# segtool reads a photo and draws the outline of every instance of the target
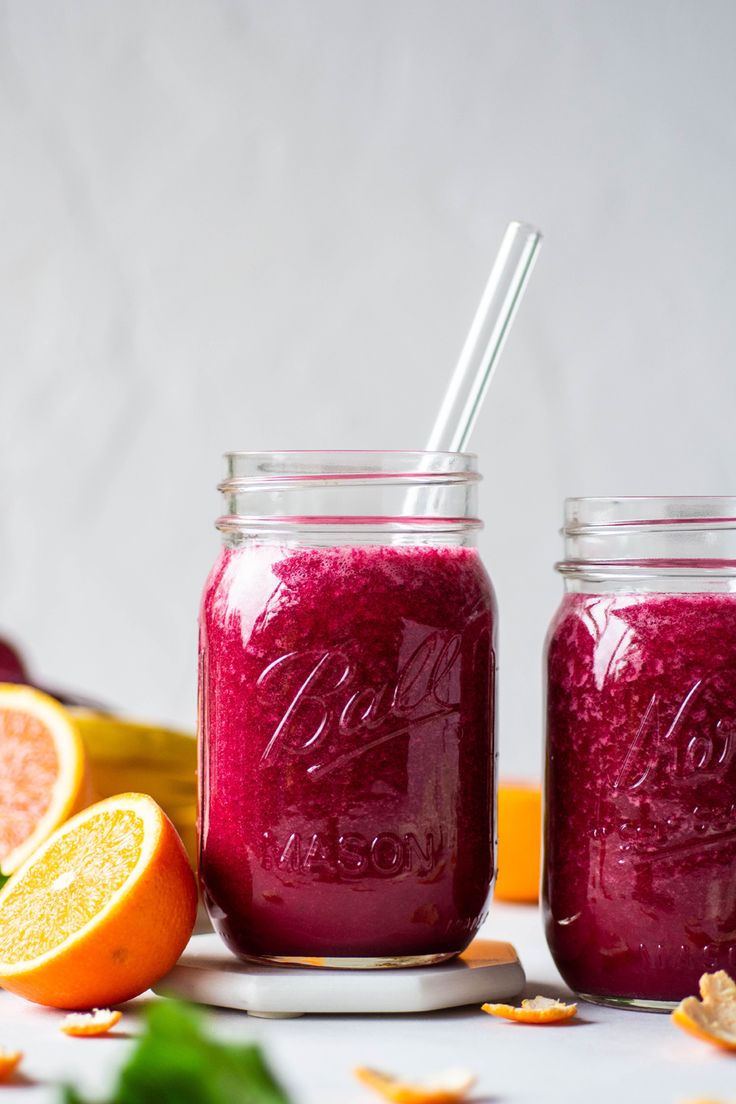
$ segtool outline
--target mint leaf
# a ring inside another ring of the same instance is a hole
[[[217,1041],[205,1032],[201,1015],[185,1005],[168,1000],[152,1004],[146,1014],[146,1029],[120,1075],[118,1084],[111,1097],[100,1104],[290,1104],[289,1099],[272,1074],[259,1047],[253,1044],[227,1044]],[[62,1104],[88,1104],[71,1087],[64,1089]]]
[[[4,875],[0,870],[0,890],[9,879],[10,875]]]

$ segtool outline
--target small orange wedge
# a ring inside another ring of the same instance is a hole
[[[425,1082],[405,1082],[385,1073],[365,1067],[358,1067],[354,1071],[356,1077],[363,1083],[394,1104],[458,1104],[465,1099],[476,1080],[475,1076],[464,1070],[449,1070]]]
[[[54,699],[33,688],[14,684],[0,683],[0,871],[6,875],[15,871],[54,830],[88,801],[88,789],[84,748],[72,718]]]
[[[84,810],[57,830],[10,879],[0,892],[0,986],[32,1001],[49,1006],[77,1010],[105,1007],[128,1000],[151,986],[173,966],[190,937],[195,919],[197,898],[195,880],[182,843],[168,818],[149,796],[131,793],[109,798]]]
[[[542,996],[536,996],[535,998],[522,1000],[521,1007],[516,1007],[504,1004],[482,1004],[481,1010],[491,1015],[519,1023],[532,1024],[550,1024],[562,1022],[570,1019],[577,1014],[577,1004],[567,1004],[563,1002]]]
[[[90,1013],[72,1013],[65,1017],[60,1026],[61,1032],[72,1037],[97,1037],[107,1034],[122,1018],[122,1014],[119,1010],[99,1009],[94,1008]]]
[[[0,1083],[6,1082],[10,1079],[22,1060],[22,1052],[0,1048]]]
[[[693,1036],[725,1050],[736,1051],[736,982],[723,970],[710,974],[706,973],[700,979],[699,986],[701,999],[691,996],[684,999],[670,1015],[676,1025]]]

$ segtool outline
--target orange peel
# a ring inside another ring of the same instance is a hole
[[[23,1057],[22,1052],[15,1050],[0,1048],[0,1082],[5,1082],[9,1080],[19,1065]]]
[[[98,1037],[106,1034],[122,1019],[122,1014],[119,1010],[99,1009],[94,1009],[89,1013],[72,1013],[66,1016],[60,1026],[60,1030],[65,1034],[72,1037]]]
[[[690,996],[681,1001],[671,1014],[672,1021],[684,1031],[701,1040],[728,1051],[736,1051],[736,983],[724,970],[713,973],[705,973],[699,980],[700,997]]]
[[[481,1010],[491,1015],[518,1023],[535,1024],[547,1024],[563,1022],[569,1020],[577,1014],[577,1003],[570,1004],[554,999],[542,996],[536,996],[535,998],[522,1000],[520,1007],[503,1004],[492,1004],[486,1003],[481,1006]]]
[[[358,1067],[354,1071],[356,1077],[363,1083],[394,1104],[458,1104],[466,1098],[476,1079],[474,1075],[465,1070],[458,1069],[448,1070],[431,1079],[420,1082],[411,1082],[403,1081],[389,1074],[365,1067]]]

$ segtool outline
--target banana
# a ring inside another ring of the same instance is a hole
[[[127,720],[105,714],[79,709],[70,709],[85,747],[94,791],[97,799],[128,791],[148,793],[162,807],[174,824],[182,838],[194,866],[196,862],[196,776],[197,762],[196,739],[189,733]]]

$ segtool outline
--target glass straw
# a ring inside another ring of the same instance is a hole
[[[512,221],[507,228],[489,278],[427,444],[427,451],[463,451],[467,445],[533,267],[542,237],[541,232],[532,225]]]

